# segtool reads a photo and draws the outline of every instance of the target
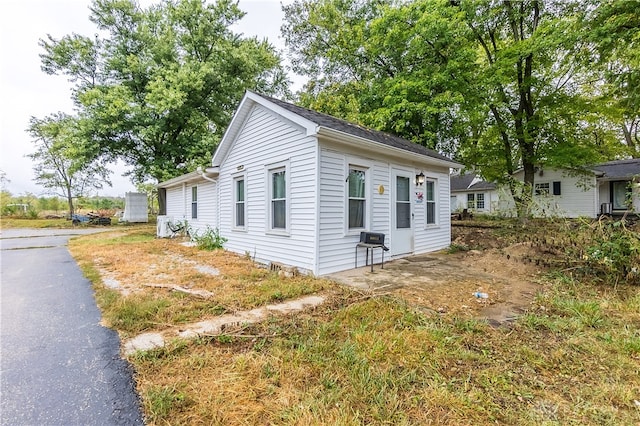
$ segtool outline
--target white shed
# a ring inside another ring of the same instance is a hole
[[[384,258],[394,258],[441,249],[450,245],[450,203],[449,168],[462,166],[433,151],[395,136],[364,128],[330,116],[275,99],[248,92],[241,102],[212,160],[212,167],[200,172],[194,172],[159,184],[159,188],[166,190],[167,216],[176,220],[187,220],[194,229],[217,228],[228,241],[224,248],[242,254],[248,254],[261,262],[279,262],[319,276],[353,268],[361,231],[383,233],[390,251]],[[359,250],[357,264],[364,265],[365,250]],[[381,250],[376,250],[376,262],[380,262]]]
[[[125,195],[125,209],[121,220],[125,222],[138,223],[148,223],[148,202],[147,195],[144,193],[127,192]]]

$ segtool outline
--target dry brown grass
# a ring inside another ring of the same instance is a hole
[[[171,312],[166,319],[154,313],[153,319],[171,322],[180,311],[183,318],[201,315],[206,306],[254,306],[272,300],[274,293],[331,292],[328,302],[315,309],[296,314],[272,316],[268,320],[214,337],[202,337],[191,341],[177,340],[162,348],[130,355],[149,425],[245,425],[262,424],[313,425],[409,424],[465,425],[520,424],[631,425],[640,423],[640,409],[635,405],[640,396],[640,293],[632,286],[605,287],[559,274],[546,277],[547,283],[527,312],[508,328],[493,328],[483,321],[458,316],[425,313],[395,296],[375,297],[337,288],[329,283],[307,277],[283,279],[262,269],[253,270],[248,259],[221,252],[211,253],[181,246],[175,241],[157,240],[146,233],[84,237],[74,242],[72,249],[90,275],[94,261],[122,281],[179,280],[185,259],[220,269],[222,279],[194,276],[181,283],[206,287],[217,294],[211,301],[161,289],[146,288],[127,297],[97,286],[106,317],[112,308],[122,314],[122,301],[129,300],[144,312],[153,311],[157,300],[163,301],[157,312]],[[141,272],[141,262],[158,265]],[[158,272],[166,262],[166,272]]]
[[[152,226],[128,231],[115,231],[73,240],[70,245],[70,250],[79,263],[103,285],[97,297],[107,324],[128,335],[153,329],[157,330],[227,312],[250,309],[267,304],[321,291],[333,287],[332,283],[303,275],[298,275],[286,278],[257,265],[249,259],[223,250],[205,251],[182,245],[183,241],[175,239],[155,239]],[[209,298],[174,290],[175,286],[195,290],[204,290],[209,293]],[[211,274],[215,269],[219,274]]]

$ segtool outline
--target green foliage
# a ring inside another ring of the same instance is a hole
[[[101,189],[105,184],[112,185],[108,179],[110,172],[104,163],[93,156],[87,156],[84,139],[79,128],[79,121],[75,118],[62,113],[58,113],[43,119],[31,118],[30,125],[28,130],[36,146],[36,152],[27,155],[33,162],[33,168],[35,175],[35,181],[54,194],[64,198],[67,202],[69,215],[73,214],[74,210],[73,199],[87,195],[92,190]]]
[[[610,113],[614,115],[616,126],[621,130],[620,139],[624,141],[627,149],[626,154],[636,158],[640,156],[640,91],[636,88],[640,87],[640,12],[640,0],[612,0],[607,2],[592,1],[593,6],[585,16],[585,24],[587,37],[596,48],[598,53],[597,60],[590,64],[592,73],[604,79],[601,103],[607,105]]]
[[[640,284],[640,233],[626,227],[625,220],[612,222],[599,222],[593,229],[592,244],[587,247],[584,259],[589,272],[599,276],[604,277],[616,284],[625,281],[631,284]]]
[[[218,229],[213,229],[208,225],[205,230],[199,233],[194,231],[190,231],[191,238],[196,244],[199,249],[204,250],[213,250],[222,249],[224,243],[228,240],[221,236]]]
[[[293,70],[311,78],[300,98],[304,105],[378,129],[393,133],[442,152],[451,154],[487,179],[508,183],[521,215],[526,215],[536,166],[579,168],[622,154],[610,104],[597,102],[601,95],[591,81],[594,75],[589,69],[594,59],[594,49],[584,30],[584,17],[590,6],[580,1],[534,0],[495,2],[483,0],[420,0],[411,2],[338,0],[298,0],[285,8],[284,37],[293,55]],[[517,188],[511,176],[519,167],[524,170],[524,188]]]
[[[165,417],[172,410],[176,410],[188,405],[188,399],[184,393],[179,391],[175,387],[165,386],[156,386],[149,389],[146,393],[144,399],[147,409],[152,419],[161,418]]]
[[[464,252],[469,251],[469,247],[467,245],[463,244],[458,244],[452,243],[447,250],[448,254],[452,254],[460,252]]]
[[[57,40],[50,36],[40,42],[45,52],[41,55],[43,71],[49,74],[64,74],[75,83],[72,96],[78,108],[86,143],[84,149],[89,155],[120,159],[133,168],[132,177],[136,183],[166,180],[191,170],[210,159],[235,107],[247,88],[268,94],[286,94],[287,81],[276,50],[265,41],[240,37],[229,28],[245,15],[232,0],[223,0],[207,3],[202,0],[164,1],[146,8],[131,0],[93,0],[90,19],[101,29],[95,38],[72,34]]]
[[[166,298],[146,297],[119,297],[110,301],[114,304],[103,306],[107,314],[105,316],[108,322],[112,327],[123,330],[138,332],[153,327],[155,321],[161,313],[165,311],[169,306],[169,302]]]

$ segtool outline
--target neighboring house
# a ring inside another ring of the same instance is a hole
[[[587,174],[580,174],[566,170],[540,169],[536,172],[534,179],[533,198],[533,213],[537,216],[556,216],[573,218],[578,217],[597,217],[602,214],[609,214],[620,215],[626,212],[640,212],[640,159],[612,161],[595,165],[588,168]],[[522,170],[513,175],[519,180],[523,180],[524,174]]]
[[[640,213],[640,159],[632,159],[628,160],[620,160],[603,163],[592,167],[596,176],[598,187],[598,199],[600,207],[600,213],[605,213],[622,214],[627,211]]]
[[[482,213],[493,213],[498,204],[499,198],[499,193],[496,184],[485,181],[473,174],[466,173],[462,174],[451,175],[450,179],[451,185],[451,210],[457,212],[466,210]]]
[[[450,201],[449,169],[462,166],[435,152],[398,137],[364,128],[333,117],[248,91],[240,104],[212,159],[212,167],[202,172],[193,172],[159,184],[160,196],[166,196],[166,214],[172,221],[186,220],[197,233],[209,227],[216,228],[226,238],[225,249],[248,255],[262,262],[279,262],[318,275],[354,268],[357,245],[361,231],[384,233],[390,251],[384,256],[394,258],[442,249],[450,245]],[[365,250],[357,250],[358,264],[364,266]],[[380,262],[381,250],[375,250],[375,261]]]

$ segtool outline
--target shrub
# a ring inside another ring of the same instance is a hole
[[[222,249],[224,243],[228,240],[221,236],[217,228],[214,230],[208,226],[204,232],[200,233],[192,232],[192,239],[196,244],[199,249],[206,250],[211,250]]]
[[[596,275],[608,277],[615,284],[622,281],[626,281],[631,284],[640,284],[640,235],[627,227],[624,219],[616,222],[598,222],[593,233],[593,243],[587,247],[584,259],[588,270]]]

